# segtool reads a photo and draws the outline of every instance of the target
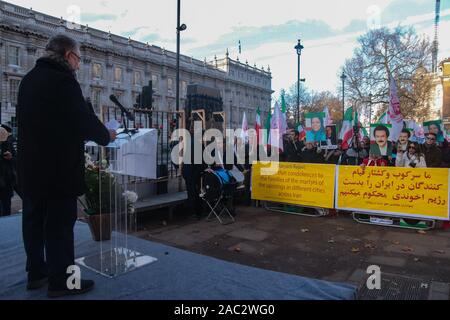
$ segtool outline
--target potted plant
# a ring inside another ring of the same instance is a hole
[[[94,163],[88,154],[86,154],[85,171],[86,192],[82,203],[84,208],[84,212],[94,240],[97,241],[106,241],[111,239],[111,234],[112,230],[111,225],[111,218],[116,208],[116,202],[114,196],[116,192],[117,185],[115,176],[108,171],[108,164],[105,160],[101,163]]]

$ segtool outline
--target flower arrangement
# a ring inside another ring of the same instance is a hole
[[[115,176],[109,172],[109,167],[107,161],[103,161],[98,164],[94,162],[88,154],[85,154],[85,181],[86,185],[85,202],[83,205],[85,213],[89,216],[115,212],[116,200],[111,196],[116,192],[117,185]]]
[[[135,212],[135,204],[138,200],[138,196],[135,192],[129,191],[125,191],[125,193],[123,193],[123,197],[125,198],[127,207],[127,212],[131,214],[134,214]]]

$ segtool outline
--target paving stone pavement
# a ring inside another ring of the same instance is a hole
[[[223,226],[216,222],[195,221],[184,215],[182,211],[176,213],[174,221],[165,226],[160,226],[166,217],[165,213],[155,214],[151,213],[140,218],[140,227],[145,228],[145,232],[140,231],[139,236],[152,241],[157,241],[206,255],[241,264],[313,278],[339,282],[356,283],[363,286],[368,276],[366,270],[370,265],[379,265],[382,272],[412,277],[435,284],[435,293],[430,288],[430,298],[439,299],[448,297],[448,284],[450,280],[450,230],[434,230],[421,234],[416,231],[358,224],[347,214],[341,213],[334,217],[313,218],[267,211],[263,208],[249,207],[237,207],[236,224]]]

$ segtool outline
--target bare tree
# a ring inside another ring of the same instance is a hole
[[[284,95],[287,108],[287,116],[289,124],[294,125],[297,121],[298,108],[297,103],[297,98],[298,94],[297,89],[297,83],[294,83],[289,89],[288,91],[284,90],[285,89],[281,90],[281,95]],[[300,114],[304,113],[306,108],[311,102],[311,93],[302,83],[300,86]],[[281,106],[281,96],[278,101]]]
[[[300,97],[300,112],[302,115],[309,112],[322,112],[326,106],[329,108],[330,115],[336,124],[342,119],[342,102],[338,96],[328,91],[316,92],[308,90],[305,86],[301,86]],[[287,107],[288,121],[289,125],[294,126],[297,121],[297,85],[293,84],[287,92],[285,90],[281,90],[281,95],[283,95],[284,94]],[[278,101],[281,105],[281,96]]]
[[[429,39],[419,37],[413,28],[398,27],[394,29],[383,28],[370,31],[358,39],[359,47],[355,49],[353,57],[345,62],[343,70],[347,76],[346,89],[346,95],[350,104],[357,107],[362,114],[368,115],[369,102],[369,95],[372,94],[372,102],[374,106],[381,106],[372,118],[376,118],[386,111],[389,105],[389,94],[390,74],[396,79],[402,112],[405,117],[420,120],[425,119],[430,112],[430,101],[433,89],[433,80],[428,71],[431,63],[431,44]]]

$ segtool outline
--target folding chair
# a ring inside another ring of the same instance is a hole
[[[210,212],[206,220],[211,222],[215,218],[223,225],[231,224],[235,222],[235,219],[227,206],[227,201],[232,198],[237,184],[226,181],[216,172],[205,172],[202,176],[200,198],[206,203],[210,210]]]

